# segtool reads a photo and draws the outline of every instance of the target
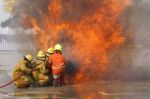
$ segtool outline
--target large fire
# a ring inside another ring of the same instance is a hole
[[[79,63],[79,71],[78,71],[76,76],[75,81],[79,81],[90,80],[91,78],[95,78],[107,69],[106,65],[109,63],[108,58],[108,51],[112,50],[124,43],[125,39],[122,34],[123,30],[121,25],[118,20],[128,4],[130,3],[129,0],[100,0],[102,1],[94,0],[85,0],[85,2],[88,6],[93,5],[96,3],[98,3],[96,8],[88,14],[86,12],[81,14],[80,18],[75,21],[65,20],[63,20],[62,15],[64,13],[62,8],[62,4],[63,2],[65,6],[67,11],[72,12],[72,6],[73,1],[54,0],[52,0],[49,5],[48,10],[49,8],[49,16],[43,16],[44,21],[43,19],[44,27],[40,28],[38,21],[39,20],[32,19],[31,21],[33,25],[39,36],[38,37],[39,42],[42,49],[47,49],[47,47],[51,46],[57,43],[57,42],[61,42],[64,46],[67,53],[69,53],[69,54],[68,58],[72,58],[78,61]],[[80,9],[79,12],[80,14]]]
[[[78,67],[77,72],[74,78],[74,81],[79,82],[97,78],[98,77],[104,72],[108,69],[109,59],[109,52],[117,48],[125,42],[125,38],[123,35],[123,28],[121,22],[119,21],[120,17],[126,8],[131,2],[130,0],[75,0],[49,0],[49,4],[47,8],[49,12],[48,16],[42,13],[39,9],[39,13],[41,13],[42,18],[41,16],[40,22],[35,18],[29,15],[30,19],[30,23],[37,33],[37,37],[36,40],[38,42],[41,49],[47,50],[48,47],[52,46],[57,43],[63,44],[64,48],[64,54],[68,60],[74,61]]]

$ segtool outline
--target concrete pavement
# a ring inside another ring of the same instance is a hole
[[[18,89],[11,85],[10,87],[7,87],[3,89],[0,89],[0,98],[3,99],[150,99],[150,82],[120,82],[116,81],[112,82],[107,82],[102,81],[98,82],[84,83],[80,84],[66,85],[59,88],[49,87],[28,88],[26,89]]]

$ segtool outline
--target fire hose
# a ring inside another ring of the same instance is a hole
[[[23,75],[23,73],[19,73],[17,77],[6,83],[2,85],[0,85],[0,89],[1,88],[5,87],[13,83],[14,82]],[[33,69],[32,71],[33,71],[37,69]]]
[[[17,79],[23,75],[23,73],[19,73],[21,74],[18,74],[18,76],[12,80],[2,85],[0,85],[0,89],[1,88],[5,87],[11,84],[17,80]]]

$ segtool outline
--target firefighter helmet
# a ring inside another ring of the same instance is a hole
[[[50,47],[49,49],[48,47],[47,53],[53,54],[54,52],[54,48]]]
[[[54,48],[55,51],[58,50],[62,52],[63,49],[61,45],[60,44],[56,44]]]
[[[41,58],[45,57],[45,52],[42,50],[40,50],[37,54],[38,59],[39,58]]]
[[[31,54],[27,54],[29,55],[24,56],[27,60],[31,62],[33,60],[33,56]]]

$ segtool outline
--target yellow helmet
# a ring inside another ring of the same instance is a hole
[[[37,54],[38,59],[39,58],[41,58],[45,57],[45,52],[42,50],[40,50]]]
[[[50,47],[49,49],[48,47],[47,53],[53,54],[54,52],[54,48]]]
[[[60,44],[56,44],[54,48],[55,51],[58,50],[62,52],[63,49],[61,45]]]
[[[29,55],[24,56],[27,60],[31,62],[33,60],[33,56],[31,54],[27,54]]]

